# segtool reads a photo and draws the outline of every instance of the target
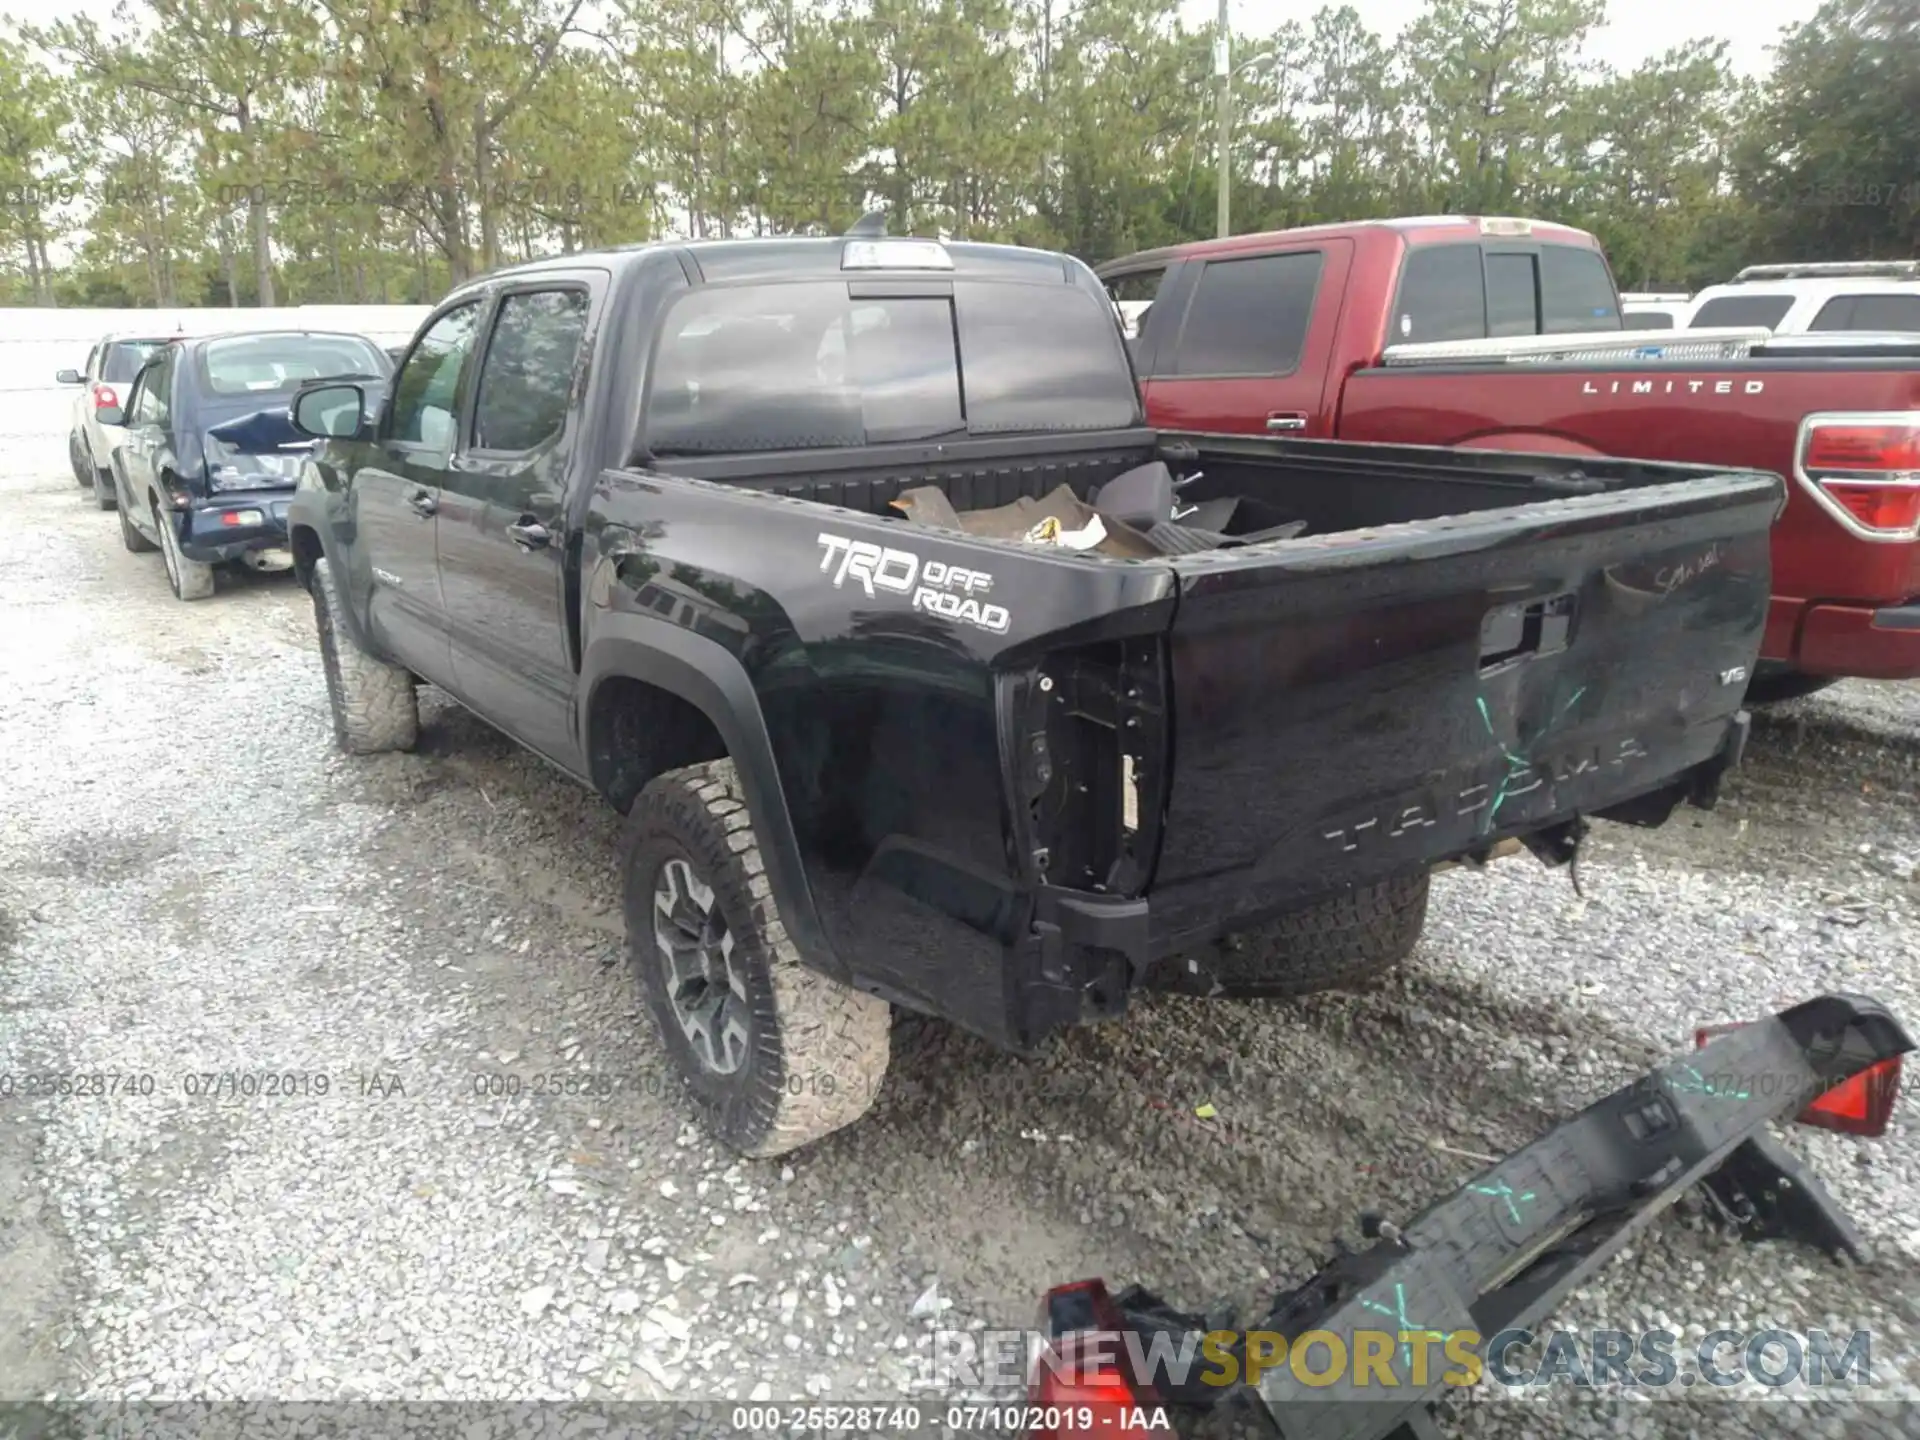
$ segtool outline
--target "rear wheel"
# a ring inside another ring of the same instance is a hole
[[[804,964],[778,916],[733,763],[721,760],[667,772],[647,785],[630,809],[623,855],[627,941],[636,980],[701,1118],[720,1140],[743,1155],[765,1157],[793,1151],[850,1124],[870,1109],[890,1059],[890,1006],[882,999],[834,981]]]
[[[1402,963],[1414,949],[1423,927],[1430,889],[1430,875],[1423,871],[1330,895],[1281,916],[1253,931],[1226,937],[1194,953],[1163,960],[1147,978],[1153,988],[1224,998],[1285,998],[1369,983]]]
[[[171,521],[155,503],[151,507],[170,586],[177,598],[183,601],[205,600],[213,595],[215,586],[213,565],[189,559],[181,553],[176,532]]]
[[[414,678],[409,671],[363,652],[354,642],[346,622],[344,604],[329,560],[316,560],[309,581],[336,742],[342,750],[358,755],[411,749],[418,737],[418,704]]]
[[[87,459],[82,438],[76,433],[70,433],[69,442],[69,453],[70,467],[78,485],[83,489],[91,484]]]
[[[95,467],[93,473],[93,488],[95,503],[100,510],[109,511],[117,509],[117,497],[111,472],[104,468]]]
[[[1763,663],[1758,665],[1746,691],[1745,702],[1754,705],[1772,704],[1800,698],[1819,692],[1837,683],[1841,677],[1816,675],[1781,665]]]

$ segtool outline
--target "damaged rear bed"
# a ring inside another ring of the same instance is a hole
[[[647,523],[712,541],[717,561],[746,555],[782,608],[767,613],[763,704],[787,793],[871,799],[800,804],[795,821],[817,895],[844,896],[845,924],[827,923],[880,994],[1027,1051],[1057,1027],[1119,1015],[1152,968],[1365,886],[1411,885],[1440,863],[1485,859],[1515,839],[1552,864],[1574,859],[1589,816],[1657,826],[1682,802],[1709,804],[1747,733],[1742,701],[1767,614],[1770,527],[1785,497],[1779,476],[1606,459],[1118,430],[772,454],[672,457],[673,471],[629,472]],[[881,916],[915,945],[862,943]],[[932,733],[944,736],[939,765],[906,764]],[[900,744],[837,746],[878,724]],[[858,648],[886,636],[885,667]]]

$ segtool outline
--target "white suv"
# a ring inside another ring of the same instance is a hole
[[[148,332],[105,335],[90,351],[83,370],[61,370],[56,377],[59,383],[83,387],[74,404],[69,440],[70,463],[79,486],[91,489],[100,509],[113,509],[115,504],[110,465],[112,452],[122,441],[127,431],[118,425],[101,425],[99,414],[117,412],[136,374],[151,354],[175,337]]]
[[[1688,294],[1679,292],[1624,292],[1620,295],[1623,330],[1674,329],[1684,326],[1691,298]]]
[[[1908,261],[1818,263],[1751,266],[1739,272],[1731,283],[1707,288],[1695,297],[1684,327],[1765,326],[1779,336],[1838,332],[1887,334],[1920,331],[1920,262]]]

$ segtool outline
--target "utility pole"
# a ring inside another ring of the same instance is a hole
[[[1217,101],[1217,234],[1220,239],[1230,236],[1230,195],[1231,173],[1230,150],[1231,122],[1231,65],[1230,61],[1228,0],[1219,0],[1215,54],[1215,68],[1218,88]]]

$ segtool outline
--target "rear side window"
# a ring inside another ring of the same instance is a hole
[[[1753,296],[1723,296],[1707,301],[1690,318],[1688,328],[1739,327],[1775,327],[1793,306],[1793,296]]]
[[[1628,313],[1624,316],[1625,328],[1636,330],[1663,330],[1676,328],[1674,318],[1669,312]]]
[[[122,383],[132,380],[149,358],[167,342],[156,341],[116,342],[108,345],[102,361],[103,370],[99,378],[109,382]]]
[[[1554,334],[1620,330],[1622,326],[1616,290],[1600,253],[1589,248],[1566,245],[1545,245],[1539,251],[1542,306],[1542,333]]]
[[[1136,423],[1138,402],[1117,324],[1103,300],[1077,288],[955,280],[949,296],[873,296],[860,283],[837,280],[704,288],[685,295],[665,317],[646,405],[646,442],[654,455],[746,452],[845,447],[972,434],[1122,428]]]
[[[588,312],[588,295],[577,288],[509,294],[502,301],[482,363],[475,407],[475,446],[488,451],[517,452],[532,450],[560,433],[565,421],[572,381]]]
[[[1403,266],[1398,300],[1387,343],[1425,343],[1485,338],[1487,331],[1487,307],[1481,248],[1474,243],[1417,247],[1409,251]]]
[[[1894,294],[1878,293],[1835,297],[1824,305],[1809,327],[1812,331],[1920,331],[1920,294]]]
[[[144,372],[131,416],[137,424],[163,426],[170,422],[170,404],[172,384],[178,350],[172,347],[159,347],[162,351]]]
[[[1205,264],[1181,328],[1173,369],[1176,375],[1269,375],[1290,373],[1298,367],[1325,258],[1320,251],[1302,251]]]

